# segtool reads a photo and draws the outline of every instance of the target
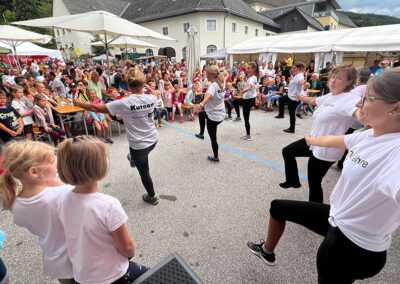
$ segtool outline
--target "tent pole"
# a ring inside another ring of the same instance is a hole
[[[16,64],[19,71],[20,73],[21,71],[21,67],[19,63],[18,57],[16,49],[16,44],[12,44],[12,45],[14,52],[14,56],[16,60]]]
[[[106,56],[107,64],[108,76],[109,80],[109,84],[111,84],[110,66],[109,65],[108,49],[108,45],[106,31],[104,31],[105,43]]]

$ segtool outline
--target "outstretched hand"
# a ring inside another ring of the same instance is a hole
[[[199,104],[195,106],[194,109],[194,113],[196,113],[200,112],[202,108],[200,104]]]

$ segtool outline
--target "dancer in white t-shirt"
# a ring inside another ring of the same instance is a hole
[[[136,167],[141,177],[142,182],[147,192],[142,198],[146,202],[154,205],[158,204],[158,198],[155,193],[153,183],[150,174],[148,156],[155,147],[158,140],[158,133],[155,125],[153,113],[157,103],[157,97],[153,95],[144,95],[144,90],[145,78],[142,72],[135,68],[128,69],[128,84],[132,94],[125,98],[102,105],[98,105],[83,103],[80,97],[74,99],[74,104],[86,110],[103,113],[108,113],[112,115],[121,115],[125,126],[130,149],[128,156],[132,167]]]
[[[357,96],[350,92],[354,87],[357,77],[356,70],[350,65],[336,66],[332,71],[329,86],[332,92],[326,95],[316,98],[297,95],[298,100],[317,107],[313,114],[314,120],[311,132],[311,137],[318,137],[328,135],[342,135],[346,132],[355,116],[357,110],[356,103],[361,99]],[[308,166],[309,201],[318,202],[322,203],[323,199],[322,180],[331,166],[342,157],[344,150],[335,148],[326,148],[314,146],[309,147],[303,138],[283,148],[282,152],[285,163],[285,169],[286,181],[279,185],[283,188],[287,188],[292,187],[297,188],[301,186],[299,179],[296,157],[309,157]]]
[[[217,127],[225,118],[225,111],[224,94],[222,91],[224,88],[224,74],[220,72],[217,66],[213,65],[208,67],[207,72],[207,78],[210,85],[207,90],[204,100],[198,105],[194,108],[194,112],[199,112],[200,133],[195,135],[197,138],[204,139],[204,132],[207,119],[207,130],[209,134],[212,146],[213,152],[213,156],[209,156],[208,160],[212,162],[219,162],[218,150],[217,133]],[[204,111],[201,111],[203,107],[204,107]]]
[[[234,120],[234,122],[241,122],[240,113],[240,105],[244,106],[243,107],[243,115],[245,122],[246,135],[241,137],[242,140],[251,141],[252,139],[250,132],[250,114],[251,108],[255,106],[255,101],[257,94],[257,85],[259,77],[259,68],[257,63],[252,62],[248,64],[247,73],[248,71],[248,78],[244,86],[244,89],[240,91],[242,98],[235,99],[233,102],[237,116]]]
[[[21,141],[10,144],[5,150],[2,165],[5,171],[0,178],[0,190],[3,200],[3,208],[11,211],[16,225],[26,228],[30,232],[38,237],[38,241],[42,251],[43,271],[45,275],[54,279],[58,279],[60,283],[70,284],[74,283],[73,278],[72,264],[69,259],[66,240],[63,226],[58,217],[57,208],[61,195],[73,189],[71,186],[65,185],[56,180],[57,166],[57,161],[54,152],[54,148],[46,144],[40,142],[26,141]],[[17,180],[21,182],[22,186],[21,190],[17,195]]]
[[[355,281],[372,277],[380,272],[386,263],[386,253],[391,243],[391,236],[399,226],[400,212],[400,180],[397,175],[400,165],[400,93],[400,67],[376,76],[370,80],[365,96],[358,103],[360,122],[369,124],[373,129],[345,136],[306,137],[307,145],[319,147],[330,147],[350,150],[344,164],[343,172],[330,198],[331,205],[310,202],[283,200],[274,200],[271,204],[268,231],[266,242],[260,244],[248,243],[248,247],[268,265],[276,265],[274,251],[284,231],[286,221],[297,223],[324,237],[317,254],[318,283],[351,283]]]

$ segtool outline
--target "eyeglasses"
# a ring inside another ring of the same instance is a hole
[[[376,100],[380,100],[385,101],[385,99],[381,98],[379,98],[371,96],[367,96],[367,93],[365,93],[362,98],[361,101],[361,106],[363,107],[365,103],[366,100],[372,101]]]

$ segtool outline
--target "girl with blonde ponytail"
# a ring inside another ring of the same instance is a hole
[[[62,283],[73,283],[72,263],[69,261],[64,229],[58,217],[57,209],[59,200],[62,194],[72,189],[72,186],[64,185],[56,180],[57,168],[57,162],[53,147],[40,142],[28,141],[21,141],[9,144],[4,151],[2,166],[5,171],[0,178],[0,193],[2,196],[4,209],[11,210],[16,225],[26,228],[33,234],[38,236],[38,240],[42,250],[43,270],[45,275],[54,279],[58,279]]]
[[[207,119],[207,130],[209,134],[214,155],[208,157],[208,160],[214,162],[219,162],[218,150],[217,135],[217,126],[224,120],[225,116],[225,111],[224,94],[222,91],[224,88],[224,74],[220,72],[217,66],[213,65],[207,68],[207,79],[210,85],[206,92],[204,100],[198,105],[194,108],[194,112],[199,112],[200,133],[195,135],[198,139],[204,139],[204,133],[206,121]]]

